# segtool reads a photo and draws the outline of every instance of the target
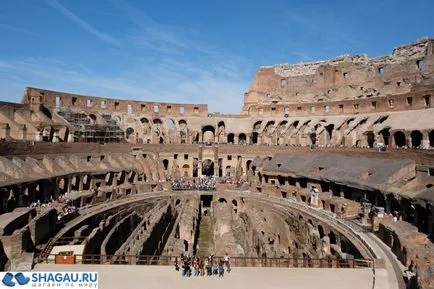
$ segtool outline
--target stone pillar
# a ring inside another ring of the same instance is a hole
[[[79,191],[82,191],[83,190],[84,176],[80,176],[79,181]]]
[[[326,237],[323,237],[321,241],[322,243],[322,251],[324,255],[325,253],[325,257],[326,256],[330,255],[331,250],[330,247],[330,240],[328,236],[324,236]]]
[[[202,161],[200,160],[198,160],[197,173],[197,175],[198,177],[202,175]]]
[[[246,144],[250,144],[251,140],[251,135],[250,134],[246,134]]]
[[[72,188],[72,177],[68,177],[67,179],[65,178],[67,181],[67,185],[66,192],[69,192],[67,193],[71,192]]]
[[[43,140],[43,136],[41,131],[39,131],[35,133],[35,141],[41,141]]]
[[[58,130],[54,130],[56,131],[54,132],[52,141],[53,143],[58,142],[59,142],[59,132]]]
[[[422,148],[427,149],[430,147],[429,134],[429,132],[427,131],[423,131]]]
[[[406,135],[406,145],[410,148],[412,148],[412,139],[410,135]]]
[[[69,133],[67,137],[67,142],[74,142],[74,134],[73,133]]]
[[[239,139],[238,135],[234,134],[234,144],[238,144]]]

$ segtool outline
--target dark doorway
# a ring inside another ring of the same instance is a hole
[[[398,147],[402,147],[406,145],[406,138],[404,133],[400,131],[396,131],[394,135],[395,145]]]
[[[214,174],[214,162],[209,159],[205,160],[204,160],[202,164],[202,175],[209,176],[213,176]]]

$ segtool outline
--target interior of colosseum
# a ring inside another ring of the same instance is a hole
[[[201,257],[230,255],[236,266],[325,267],[359,267],[364,262],[375,270],[387,268],[389,262],[397,267],[394,274],[411,288],[432,288],[434,281],[434,112],[431,99],[434,89],[433,39],[422,39],[417,42],[395,48],[391,55],[372,59],[364,55],[342,56],[326,61],[297,64],[283,64],[259,68],[247,93],[240,116],[209,113],[207,105],[130,101],[83,95],[26,87],[21,103],[0,103],[0,270],[31,270],[37,262],[61,263],[64,256],[72,256],[73,263],[100,264],[170,265],[182,254]],[[389,253],[398,259],[386,257]]]

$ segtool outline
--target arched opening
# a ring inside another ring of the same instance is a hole
[[[92,125],[96,125],[97,119],[96,115],[92,114],[89,114],[89,118],[91,119],[91,123]]]
[[[311,144],[314,145],[316,144],[316,133],[311,133],[310,136]]]
[[[321,239],[325,236],[323,227],[320,225],[318,225],[318,231]]]
[[[166,127],[169,129],[173,129],[175,126],[175,124],[173,120],[171,119],[166,119]]]
[[[434,130],[432,130],[429,134],[429,141],[430,147],[434,147]]]
[[[233,171],[231,166],[226,166],[225,171],[225,177],[233,177]]]
[[[189,175],[190,166],[188,164],[184,164],[186,165],[183,165],[182,170],[182,176],[184,177],[188,177]]]
[[[253,144],[257,144],[258,142],[258,132],[253,132],[252,135],[252,142]]]
[[[149,122],[150,121],[146,118],[144,117],[140,119],[140,122],[143,124],[148,124]]]
[[[367,142],[368,145],[371,149],[374,145],[374,142],[375,138],[374,133],[372,131],[368,131],[366,134]]]
[[[168,169],[169,161],[166,159],[163,160],[164,169],[167,170]]]
[[[340,243],[341,250],[343,253],[347,252],[347,244],[345,240],[341,240]]]
[[[238,140],[238,144],[246,144],[246,138],[247,140],[246,134],[242,133],[240,134],[239,135]]]
[[[234,213],[237,213],[237,202],[238,201],[234,200],[232,202]]]
[[[130,127],[128,127],[126,131],[126,137],[127,139],[132,135],[134,134],[134,129]]]
[[[248,171],[250,170],[250,166],[252,162],[252,160],[248,160],[246,163],[247,172]]]
[[[385,128],[383,129],[378,133],[381,135],[381,136],[383,140],[385,146],[389,145],[390,132],[390,128]]]
[[[422,133],[418,130],[415,130],[411,132],[411,137],[412,147],[415,148],[421,147],[423,137]]]
[[[213,176],[214,174],[214,162],[212,160],[208,159],[207,159],[202,162],[202,175],[209,176]]]
[[[394,138],[395,144],[397,147],[402,147],[406,145],[406,138],[404,133],[400,131],[396,131],[394,134]]]
[[[328,133],[328,140],[329,142],[332,138],[334,128],[334,124],[329,124],[329,125],[325,127],[325,128]]]
[[[215,128],[212,126],[208,125],[202,128],[203,142],[206,143],[214,143],[215,139],[214,137],[215,135]]]
[[[183,241],[184,245],[184,252],[188,252],[189,244],[188,246],[188,241],[185,240]]]
[[[330,231],[329,235],[327,236],[329,236],[330,244],[336,244],[336,237],[333,231]]]
[[[232,133],[228,134],[227,139],[227,143],[233,144],[234,142],[234,135],[235,134]]]
[[[187,143],[188,135],[187,126],[187,122],[185,120],[181,120],[178,122],[179,126],[180,140],[181,144],[183,144]]]
[[[224,198],[219,198],[218,202],[221,203],[222,203],[226,204],[227,202],[228,201]]]

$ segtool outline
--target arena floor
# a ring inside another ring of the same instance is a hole
[[[171,288],[186,289],[202,288],[213,289],[229,288],[270,289],[276,288],[331,289],[345,288],[358,289],[373,289],[373,275],[371,269],[329,269],[277,268],[234,268],[230,274],[225,274],[224,278],[212,277],[197,277],[183,278],[180,273],[175,271],[173,266],[145,266],[111,265],[70,265],[38,264],[34,270],[37,271],[82,271],[99,272],[99,289],[117,289],[121,288],[136,289],[150,288],[155,289],[167,289]]]

